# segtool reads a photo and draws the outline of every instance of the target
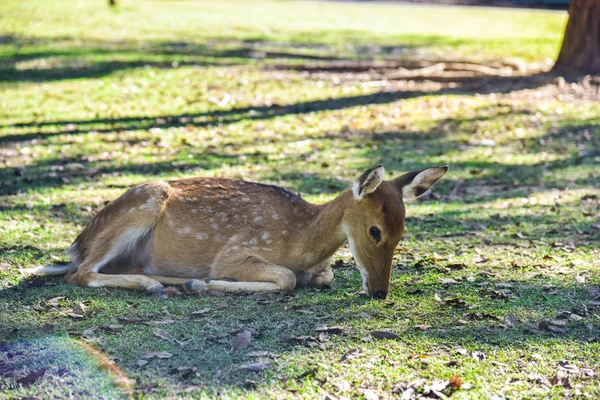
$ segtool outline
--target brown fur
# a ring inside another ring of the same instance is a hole
[[[112,286],[155,291],[163,289],[161,284],[188,284],[189,288],[235,291],[291,291],[298,285],[317,287],[331,286],[334,274],[328,269],[330,256],[348,239],[364,279],[364,287],[368,294],[384,297],[389,290],[391,263],[394,250],[403,233],[405,213],[403,196],[426,190],[445,173],[447,167],[438,167],[410,173],[391,181],[382,181],[383,167],[379,166],[365,172],[352,190],[348,189],[326,205],[315,205],[308,203],[298,196],[279,187],[225,179],[196,178],[167,182],[153,182],[133,187],[98,213],[76,239],[70,250],[73,262],[65,278],[67,282],[84,286]],[[381,239],[378,243],[369,231],[375,225],[381,232]],[[417,183],[414,189],[410,186],[413,181]]]

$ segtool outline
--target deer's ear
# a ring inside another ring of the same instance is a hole
[[[403,200],[410,201],[415,199],[425,194],[448,170],[448,165],[432,167],[423,170],[411,171],[393,180],[392,182],[396,188],[402,195]]]
[[[352,189],[353,193],[355,199],[358,200],[362,199],[364,195],[374,192],[383,180],[385,170],[382,165],[377,165],[376,167],[366,170],[360,177],[353,185]]]

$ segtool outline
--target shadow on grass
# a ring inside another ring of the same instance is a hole
[[[26,338],[48,337],[52,335],[79,337],[85,329],[103,324],[122,324],[118,331],[102,331],[101,348],[111,357],[116,357],[120,368],[131,378],[136,379],[138,392],[158,384],[159,390],[177,390],[186,385],[199,385],[210,393],[231,389],[242,391],[252,390],[243,382],[250,380],[256,385],[296,379],[302,372],[303,364],[289,367],[290,361],[307,352],[327,354],[328,358],[336,360],[350,348],[367,348],[362,338],[373,330],[390,330],[401,335],[395,347],[407,358],[419,348],[428,347],[435,351],[447,348],[449,358],[454,359],[456,349],[485,350],[491,361],[499,349],[528,350],[537,346],[562,346],[566,343],[594,347],[600,342],[598,321],[588,317],[593,310],[581,306],[586,297],[584,288],[565,284],[552,286],[551,292],[545,285],[549,278],[504,281],[484,279],[443,288],[438,284],[423,283],[412,285],[397,282],[387,301],[379,302],[349,293],[360,287],[360,277],[356,271],[344,267],[336,269],[337,283],[331,292],[300,291],[298,298],[269,295],[260,300],[237,295],[222,297],[203,297],[187,296],[162,300],[147,295],[116,289],[99,301],[99,290],[94,288],[79,288],[62,284],[50,287],[46,283],[57,283],[57,278],[38,278],[22,280],[19,284],[0,291],[0,300],[16,302],[40,311],[30,311],[39,318],[24,318],[20,324],[2,327],[5,344]],[[278,358],[273,360],[268,356],[261,359],[274,361],[273,368],[261,373],[252,373],[239,368],[243,364],[260,360],[246,355],[250,351],[264,351],[287,357],[287,367],[280,369]],[[44,310],[45,301],[58,295],[66,296],[65,303],[81,302],[94,304],[94,310],[81,319],[66,317],[67,304]],[[576,313],[582,318],[571,321],[562,332],[551,332],[537,326],[543,318],[553,318],[565,311]],[[246,351],[232,350],[231,343],[235,334],[245,328],[254,330],[252,347]],[[156,360],[142,369],[135,363],[146,351],[168,351],[174,356],[167,360]],[[152,336],[153,321],[171,319],[171,323],[161,326],[184,344],[165,341]],[[510,297],[502,300],[491,297],[489,289],[503,284],[511,284]],[[342,327],[344,334],[319,336],[315,329],[320,323]],[[432,273],[429,268],[405,266],[401,276],[425,276]],[[432,300],[435,293],[466,299],[457,305],[438,303]],[[202,373],[185,377],[172,373],[176,366],[196,366]],[[518,322],[515,327],[506,326],[504,319],[507,314],[518,315],[527,320]],[[197,316],[191,315],[192,310],[210,307],[211,312]],[[429,326],[425,332],[417,328],[424,320]],[[320,343],[334,344],[325,346],[319,350]],[[532,311],[537,317],[527,317]],[[489,286],[480,286],[485,281]]]

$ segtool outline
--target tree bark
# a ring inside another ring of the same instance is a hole
[[[600,0],[571,0],[569,8],[569,18],[565,32],[561,49],[557,60],[554,67],[554,71],[565,72],[593,74],[600,74]]]
[[[116,0],[108,0],[109,7],[110,6],[115,6],[116,4]]]

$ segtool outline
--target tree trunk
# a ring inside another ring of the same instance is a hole
[[[110,6],[115,6],[116,4],[116,0],[108,0],[109,7]]]
[[[565,32],[563,42],[559,55],[554,67],[554,71],[594,74],[600,74],[600,0],[571,0],[569,8],[569,18]]]

